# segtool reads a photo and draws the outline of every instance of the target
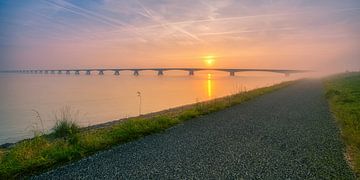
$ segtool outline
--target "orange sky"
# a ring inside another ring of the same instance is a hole
[[[249,68],[281,68],[327,70],[359,69],[360,41],[360,3],[356,0],[337,1],[333,0],[311,1],[298,0],[290,1],[237,1],[233,0],[215,1],[192,1],[188,0],[163,2],[137,0],[139,1],[94,1],[87,3],[80,1],[62,1],[55,0],[44,2],[31,1],[27,2],[8,2],[0,4],[4,15],[0,20],[1,27],[7,27],[0,31],[0,36],[3,40],[0,46],[0,64],[2,68],[47,68],[152,67],[206,67],[204,56],[214,56],[213,66],[220,67]]]

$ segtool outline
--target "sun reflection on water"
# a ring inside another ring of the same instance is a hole
[[[212,74],[207,74],[207,89],[208,97],[211,98],[212,98]]]

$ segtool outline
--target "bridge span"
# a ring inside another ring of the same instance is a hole
[[[134,76],[139,76],[141,71],[155,71],[160,76],[164,75],[164,71],[187,71],[190,76],[194,75],[196,71],[219,71],[228,72],[230,76],[235,76],[235,73],[240,72],[270,72],[283,74],[289,76],[290,74],[311,72],[313,71],[307,70],[302,70],[280,69],[252,69],[230,68],[93,68],[91,69],[47,69],[49,70],[43,69],[21,70],[16,70],[0,71],[0,73],[11,73],[34,74],[63,74],[63,73],[68,75],[72,74],[79,75],[83,73],[86,75],[91,75],[92,72],[95,72],[100,75],[104,75],[104,72],[109,71],[113,72],[114,75],[120,75],[120,71],[132,71]]]

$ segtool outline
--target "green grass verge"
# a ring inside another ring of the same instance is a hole
[[[18,143],[12,148],[0,151],[0,179],[13,178],[17,178],[26,176],[41,172],[46,170],[90,155],[102,150],[106,150],[113,146],[141,138],[154,133],[158,133],[187,120],[214,112],[236,105],[262,95],[290,85],[293,81],[279,84],[233,95],[206,102],[194,104],[192,108],[173,114],[163,115],[144,119],[138,118],[134,118],[121,122],[112,126],[99,129],[92,129],[78,132],[70,138],[54,138],[53,134],[36,137],[30,140],[26,140]],[[73,141],[74,137],[77,141]]]
[[[0,149],[0,163],[4,155],[4,151]]]
[[[350,73],[342,74],[330,77],[325,82],[326,92],[326,96],[329,101],[330,106],[331,110],[335,116],[341,130],[341,134],[347,148],[346,151],[346,155],[358,177],[359,177],[360,173],[360,73]]]

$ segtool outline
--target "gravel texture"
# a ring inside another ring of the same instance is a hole
[[[170,129],[163,133],[148,136],[140,140],[121,145],[71,164],[32,178],[37,179],[242,179],[354,179],[355,177],[344,159],[344,147],[340,139],[339,131],[329,109],[323,93],[321,80],[306,80],[299,83],[255,99],[249,102],[198,118],[186,122]]]

